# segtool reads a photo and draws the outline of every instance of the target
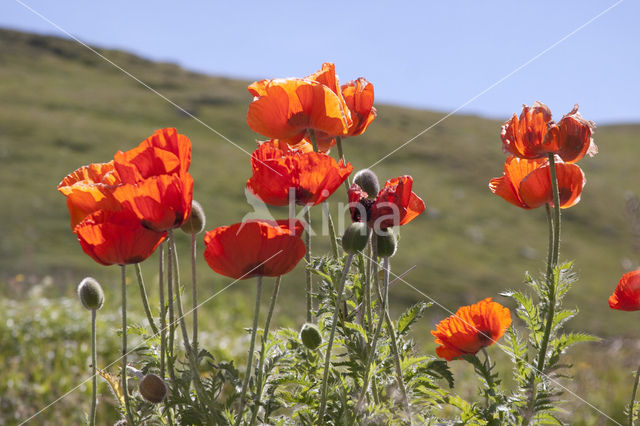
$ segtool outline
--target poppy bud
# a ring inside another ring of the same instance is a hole
[[[104,293],[99,283],[93,278],[87,277],[82,280],[77,289],[78,296],[84,307],[88,310],[99,310],[103,306],[104,300]]]
[[[391,228],[387,228],[376,235],[377,243],[377,253],[379,257],[392,257],[395,253],[397,246],[396,238]]]
[[[192,209],[191,213],[189,217],[181,227],[182,231],[188,234],[194,235],[199,233],[203,231],[206,223],[206,217],[203,209],[199,202],[192,200]]]
[[[322,337],[318,328],[316,325],[309,323],[305,323],[302,328],[300,332],[300,338],[305,346],[309,349],[314,350],[318,348],[322,342]]]
[[[347,227],[342,237],[342,246],[346,253],[353,254],[364,249],[368,241],[369,233],[368,235],[369,230],[368,226],[362,222],[354,222]]]
[[[152,403],[159,403],[163,401],[167,394],[168,390],[164,380],[155,374],[149,373],[143,377],[139,384],[139,389],[140,393],[144,399]]]
[[[380,187],[378,179],[375,173],[368,169],[362,169],[355,174],[354,181],[361,189],[367,193],[370,198],[375,198],[378,194],[380,190]]]

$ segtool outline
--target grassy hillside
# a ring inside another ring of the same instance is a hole
[[[107,277],[116,277],[115,271],[98,266],[82,253],[70,230],[64,199],[55,189],[56,184],[70,171],[86,163],[108,161],[117,149],[127,150],[159,128],[174,126],[192,139],[195,195],[208,213],[208,228],[239,221],[251,208],[245,201],[243,186],[250,173],[248,155],[75,42],[3,30],[0,34],[0,195],[5,207],[0,210],[0,283],[12,291],[20,290],[20,281],[38,282],[48,275],[59,286],[71,286],[87,273]],[[521,284],[524,270],[541,271],[546,248],[546,222],[544,210],[522,211],[490,193],[487,188],[488,179],[501,174],[504,159],[498,135],[500,122],[471,116],[451,116],[374,168],[382,180],[402,174],[413,174],[416,192],[426,201],[428,212],[402,231],[401,250],[393,260],[397,272],[418,265],[406,278],[425,293],[451,308]],[[625,210],[625,193],[640,191],[637,168],[640,146],[637,142],[638,124],[599,127],[594,137],[601,150],[597,157],[580,162],[588,179],[580,205],[564,211],[562,257],[575,260],[582,278],[570,301],[591,314],[582,316],[582,326],[603,336],[632,330],[623,315],[608,310],[606,299],[624,268],[638,264],[637,253],[632,252],[631,224]],[[246,89],[247,82],[192,73],[172,64],[154,63],[120,51],[101,51],[104,55],[251,153],[257,137],[246,125],[245,116],[250,97]],[[442,117],[442,113],[378,105],[379,116],[365,135],[346,141],[345,153],[357,169],[366,167]],[[401,283],[392,290],[397,301],[403,304],[421,296]],[[203,266],[200,271],[202,286],[226,282]],[[345,197],[339,190],[332,200],[334,206]],[[290,281],[291,293],[297,294],[297,283]]]
[[[251,209],[242,190],[251,170],[247,154],[81,46],[66,40],[0,29],[0,201],[0,296],[13,298],[25,294],[32,284],[47,284],[47,294],[72,295],[76,285],[87,273],[99,278],[107,288],[108,308],[115,310],[119,301],[111,287],[118,279],[117,269],[101,267],[83,254],[70,229],[64,198],[55,190],[59,180],[81,165],[109,160],[115,151],[132,148],[158,128],[175,126],[192,140],[195,195],[208,213],[207,229],[241,220]],[[501,175],[504,158],[498,134],[501,122],[470,116],[451,116],[373,168],[382,180],[408,173],[415,178],[415,190],[427,203],[427,213],[402,229],[400,251],[392,262],[396,273],[417,265],[406,279],[419,290],[451,309],[521,285],[525,270],[535,272],[543,270],[547,237],[545,210],[523,211],[492,195],[487,188],[489,178]],[[632,250],[634,239],[624,200],[631,193],[640,193],[638,168],[640,125],[599,126],[594,137],[601,153],[580,163],[588,179],[580,204],[563,212],[562,259],[574,259],[581,278],[568,301],[584,311],[573,326],[610,339],[591,348],[596,355],[580,353],[576,360],[578,380],[573,386],[600,388],[599,384],[624,382],[615,397],[618,411],[627,398],[627,372],[632,354],[625,354],[619,370],[595,377],[590,366],[615,356],[621,356],[618,336],[637,336],[637,328],[628,315],[608,309],[607,299],[624,270],[638,265],[640,255]],[[192,73],[172,64],[151,62],[121,51],[100,50],[102,54],[251,153],[259,136],[250,131],[244,119],[251,98],[246,89],[249,82]],[[441,118],[444,113],[377,105],[379,116],[365,135],[346,141],[345,154],[357,169],[367,167]],[[285,278],[282,309],[295,319],[304,288],[300,265],[296,273]],[[213,310],[225,305],[250,305],[252,282],[240,282],[224,297],[225,303],[208,303],[204,309]],[[209,270],[201,260],[199,281],[203,300],[230,281]],[[392,288],[393,305],[397,310],[424,296],[401,283]],[[435,320],[448,314],[435,306],[423,321],[425,337]],[[224,326],[239,334],[247,321],[228,321]],[[333,208],[346,199],[342,188],[331,199]],[[154,279],[155,265],[145,265],[148,282]],[[601,392],[594,402],[610,406],[608,396]],[[326,247],[326,238],[313,244],[319,253]],[[275,217],[285,217],[286,211],[273,209]],[[186,249],[186,236],[179,241]],[[316,211],[315,224],[321,220]],[[358,76],[341,76],[345,80]]]

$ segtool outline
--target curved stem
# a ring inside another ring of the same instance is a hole
[[[547,280],[548,307],[545,328],[538,356],[537,365],[538,373],[543,374],[546,360],[546,354],[551,332],[553,321],[555,315],[556,295],[556,286],[555,269],[557,265],[559,256],[560,224],[560,211],[559,194],[556,169],[554,154],[549,153],[549,165],[553,196],[554,206],[553,241],[551,263],[547,268]]]
[[[172,259],[170,259],[176,272],[175,286],[176,304],[178,311],[178,319],[180,323],[185,351],[190,364],[193,384],[199,397],[207,406],[211,407],[211,402],[207,395],[200,378],[200,373],[196,356],[189,343],[189,338],[183,311],[179,279],[177,252],[175,242],[173,237],[173,233],[169,230],[169,243],[172,248],[171,250],[173,254]],[[169,283],[170,287],[173,283]]]
[[[248,358],[246,371],[240,398],[240,405],[235,425],[238,426],[241,422],[243,418],[244,400],[248,387],[249,381],[251,374],[252,364],[256,337],[257,325],[259,316],[260,304],[262,289],[262,276],[258,275],[257,278],[257,284],[256,299],[255,303],[253,324]]]
[[[338,258],[339,256],[338,247],[336,239],[336,235],[334,225],[329,209],[327,200],[322,203],[322,208],[325,215],[328,221],[329,235],[332,249],[332,253],[334,258]]]
[[[324,424],[324,415],[326,407],[326,397],[328,382],[328,378],[331,358],[331,354],[338,318],[338,314],[340,310],[345,283],[354,255],[349,253],[345,262],[340,282],[337,291],[335,308],[333,314],[332,325],[326,351],[324,370],[323,377],[318,420],[321,425]]]
[[[192,347],[196,354],[198,353],[198,293],[196,271],[196,259],[197,255],[196,250],[196,234],[191,234],[191,262],[192,284],[192,311],[193,326]]]
[[[158,330],[155,324],[150,308],[146,291],[143,279],[141,268],[139,263],[135,263],[135,268],[138,284],[144,310],[151,328],[154,335],[158,335]]]
[[[548,225],[548,242],[546,278],[548,283],[553,271],[552,264],[554,256],[554,249],[553,245],[554,239],[554,227],[551,209],[549,202],[545,206],[546,213]]]
[[[634,408],[636,393],[638,387],[638,383],[640,379],[640,367],[638,367],[638,368],[635,375],[634,384],[631,397],[629,412],[629,426],[633,426],[634,412]]]
[[[305,258],[307,265],[305,272],[306,284],[306,318],[307,322],[312,322],[313,318],[312,311],[312,292],[313,292],[311,267],[311,226],[310,207],[305,205],[304,210],[304,215],[307,227],[305,234],[305,242],[307,250],[306,251]]]
[[[89,421],[90,426],[95,425],[96,412],[97,400],[97,365],[96,342],[96,316],[97,312],[96,309],[91,309],[91,345],[92,367],[92,397],[91,410],[89,416]]]
[[[275,281],[265,325],[263,332],[259,362],[257,370],[258,371],[257,386],[257,396],[254,409],[251,420],[250,425],[254,425],[257,418],[258,413],[261,400],[264,376],[263,372],[266,349],[266,345],[268,340],[269,330],[271,320],[279,290],[281,280],[281,276],[278,276]]]
[[[121,382],[125,405],[125,410],[128,424],[135,425],[130,405],[127,381],[127,319],[126,312],[127,308],[126,281],[126,274],[125,265],[121,265],[121,273],[122,283],[121,287],[122,307],[122,361]]]

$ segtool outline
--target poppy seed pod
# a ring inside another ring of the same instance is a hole
[[[361,189],[367,193],[370,198],[375,198],[378,194],[380,190],[379,182],[376,174],[369,169],[362,169],[355,174],[354,181]]]
[[[149,373],[143,377],[139,384],[139,389],[140,393],[144,399],[152,403],[159,403],[163,401],[167,394],[168,390],[164,380],[155,374]]]
[[[88,310],[98,310],[102,308],[104,301],[104,295],[101,285],[93,278],[87,277],[82,280],[77,289],[79,299],[83,305]]]
[[[199,202],[192,200],[192,207],[191,214],[185,222],[181,227],[182,231],[188,234],[193,235],[197,234],[203,231],[206,224],[206,217],[203,209]]]
[[[300,332],[300,338],[306,348],[313,350],[318,348],[322,342],[322,337],[318,328],[316,325],[309,323],[305,323],[302,328]]]
[[[360,222],[354,222],[347,227],[342,237],[342,246],[346,253],[350,254],[354,254],[364,249],[368,241],[369,233],[369,229],[366,223]]]
[[[377,249],[377,255],[382,258],[388,257],[392,257],[395,253],[397,247],[397,243],[396,238],[391,228],[388,228],[379,232],[381,233],[376,235]]]

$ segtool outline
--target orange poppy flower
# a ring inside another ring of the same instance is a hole
[[[517,157],[527,159],[534,159],[546,157],[548,153],[558,154],[564,162],[571,163],[577,162],[587,154],[593,157],[598,151],[591,137],[596,125],[592,122],[585,120],[578,111],[578,104],[556,124],[552,121],[550,109],[543,103],[536,101],[531,108],[524,105],[520,117],[515,115],[501,127],[501,135],[504,151],[512,154]]]
[[[628,311],[640,310],[640,268],[638,269],[624,274],[620,280],[616,288],[613,293],[609,298],[609,306],[613,309]]]
[[[191,212],[193,189],[193,179],[188,172],[191,159],[191,143],[187,137],[178,133],[175,128],[159,129],[135,148],[126,152],[119,151],[114,157],[114,165],[123,183],[113,191],[118,202],[135,213],[147,228],[160,232],[181,226],[188,218]]]
[[[143,227],[138,218],[128,210],[115,211],[100,210],[88,216],[73,229],[76,234],[84,252],[97,262],[103,265],[139,263],[149,257],[166,236],[166,232],[156,232]]]
[[[153,135],[144,140],[135,148],[125,152],[119,151],[114,155],[114,165],[123,183],[133,184],[149,177],[170,174],[177,174],[182,175],[188,172],[191,160],[191,141],[184,135],[178,134],[176,128],[163,128],[155,131]]]
[[[289,191],[293,188],[295,192],[295,200],[297,205],[316,205],[327,199],[344,181],[354,169],[349,163],[338,162],[330,156],[321,153],[309,152],[308,153],[279,148],[277,143],[269,141],[261,144],[252,155],[251,160],[253,175],[247,182],[247,188],[264,202],[270,205],[283,206],[289,204]]]
[[[247,121],[250,128],[256,132],[271,138],[280,139],[287,143],[294,144],[308,136],[310,130],[315,132],[320,151],[326,152],[333,143],[332,139],[336,136],[345,135],[352,122],[350,114],[340,89],[333,64],[326,63],[321,70],[303,79],[293,78],[257,81],[248,87],[250,93],[255,97],[248,110]]]
[[[435,337],[435,343],[441,346],[436,348],[437,355],[449,361],[466,354],[475,354],[481,349],[491,345],[502,337],[506,330],[510,326],[512,321],[509,309],[488,298],[472,305],[460,307],[455,314],[443,320],[436,325],[436,330],[430,331]]]
[[[349,188],[348,193],[351,214],[353,222],[366,221],[370,227],[384,229],[393,226],[406,224],[425,211],[425,202],[412,191],[413,178],[405,175],[387,181],[384,186],[379,192],[376,199],[368,198],[368,194],[355,183]]]
[[[113,161],[106,163],[96,163],[81,167],[64,178],[57,186],[58,191],[65,195],[68,209],[70,214],[71,227],[72,229],[87,216],[92,213],[101,209],[117,210],[120,209],[118,202],[114,199],[112,194],[114,187],[120,183],[120,179],[114,168]]]
[[[356,136],[362,134],[377,116],[377,110],[373,107],[374,97],[374,90],[373,85],[364,78],[360,78],[349,82],[341,86],[342,95],[351,113],[352,123],[349,127],[347,136]]]
[[[306,253],[306,248],[300,237],[303,230],[303,223],[296,220],[293,229],[289,228],[289,220],[283,220],[276,223],[264,221],[251,221],[220,227],[208,232],[205,236],[205,246],[204,257],[209,266],[218,273],[236,279],[245,279],[257,276],[279,276],[285,274],[293,269]]]
[[[504,176],[497,178],[493,178],[489,183],[490,190],[512,204],[525,209],[533,209],[548,203],[553,206],[552,188],[549,165],[546,159],[528,160],[511,156],[506,159],[504,167]],[[566,164],[556,158],[556,170],[561,208],[567,208],[577,204],[580,200],[582,190],[586,182],[583,172],[577,164]]]

